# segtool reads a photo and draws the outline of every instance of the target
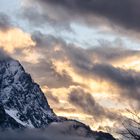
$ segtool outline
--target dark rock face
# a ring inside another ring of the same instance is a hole
[[[41,90],[38,84],[35,83],[32,79],[30,75],[26,73],[24,69],[19,62],[10,58],[9,58],[5,60],[0,60],[0,129],[6,129],[10,128],[14,129],[23,128],[45,128],[54,124],[58,129],[62,129],[62,133],[73,134],[80,136],[92,138],[99,140],[115,140],[110,134],[101,132],[96,132],[92,131],[89,127],[84,124],[81,123],[74,120],[69,120],[65,118],[56,116],[52,109],[50,107],[45,96]]]

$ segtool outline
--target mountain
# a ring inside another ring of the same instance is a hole
[[[100,132],[96,132],[92,131],[89,127],[81,123],[74,120],[69,120],[65,118],[57,116],[50,107],[44,94],[41,90],[39,86],[39,85],[34,82],[29,74],[25,72],[25,71],[21,64],[17,61],[11,58],[7,58],[5,59],[1,59],[0,62],[0,128],[3,129],[10,128],[14,129],[23,128],[45,128],[53,126],[57,127],[62,132],[71,134],[72,133],[79,135],[79,134],[85,137],[92,137],[97,138],[101,140],[115,140],[111,135],[106,133]],[[64,130],[62,129],[64,126]]]
[[[56,116],[48,104],[44,94],[42,92],[39,86],[32,80],[30,75],[26,73],[24,69],[20,64],[19,62],[12,59],[8,59],[8,60],[0,62],[0,101],[2,102],[5,112],[13,118],[20,124],[26,127],[35,128],[40,128],[45,127],[51,122],[58,121],[59,118]]]

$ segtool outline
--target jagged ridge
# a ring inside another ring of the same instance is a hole
[[[58,121],[59,118],[56,116],[48,104],[48,103],[45,97],[38,84],[34,83],[30,75],[26,73],[24,69],[20,64],[19,62],[12,59],[7,59],[9,60],[0,61],[0,100],[2,103],[6,113],[13,117],[16,121],[24,126],[35,128],[40,128],[45,127],[51,122]]]

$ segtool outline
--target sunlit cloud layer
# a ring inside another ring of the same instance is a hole
[[[10,53],[14,53],[12,52],[17,49],[28,48],[34,45],[34,43],[31,38],[29,34],[22,31],[21,29],[13,28],[14,29],[10,29],[7,31],[6,32],[0,31],[0,46],[6,51]]]
[[[57,38],[51,35],[45,35],[40,32],[36,32],[32,34],[27,33],[17,28],[11,28],[4,32],[2,30],[0,33],[2,40],[0,40],[1,45],[4,50],[8,53],[15,58],[20,60],[25,67],[27,71],[31,73],[34,79],[40,84],[48,99],[51,106],[58,115],[65,116],[70,118],[77,119],[91,125],[92,128],[101,129],[105,128],[107,126],[113,127],[121,117],[122,119],[126,115],[118,113],[120,109],[124,109],[124,113],[126,108],[130,108],[132,107],[139,108],[139,100],[140,96],[139,85],[140,78],[139,77],[139,64],[137,60],[140,58],[140,52],[135,50],[131,50],[124,47],[125,46],[111,48],[110,44],[107,46],[103,46],[101,45],[95,48],[84,49],[74,45],[66,43],[62,38]],[[15,32],[18,36],[18,40],[14,36]],[[119,103],[119,106],[114,105]]]

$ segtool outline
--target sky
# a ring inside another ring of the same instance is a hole
[[[64,116],[81,121],[85,123],[95,130],[99,130],[108,131],[114,133],[121,126],[121,122],[127,117],[131,117],[130,116],[126,109],[133,110],[139,113],[140,107],[140,60],[139,40],[140,34],[140,10],[139,12],[140,2],[137,0],[87,0],[25,0],[0,0],[0,48],[10,55],[12,57],[20,61],[23,65],[28,73],[30,73],[35,81],[40,85],[46,96],[50,105],[56,113],[57,115]]]

